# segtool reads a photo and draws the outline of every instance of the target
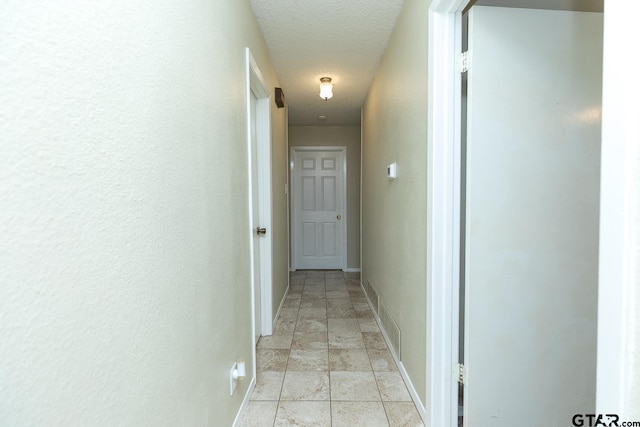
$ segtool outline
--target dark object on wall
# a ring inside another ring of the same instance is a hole
[[[281,88],[276,87],[275,90],[275,104],[276,104],[278,108],[283,108],[285,104],[285,97],[283,92]]]

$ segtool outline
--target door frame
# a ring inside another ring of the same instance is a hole
[[[297,264],[295,243],[296,239],[296,230],[295,223],[296,219],[295,204],[295,198],[296,183],[293,177],[294,169],[294,160],[296,152],[315,151],[332,151],[341,152],[344,158],[342,172],[343,177],[342,192],[343,213],[342,216],[343,223],[342,264],[341,270],[347,271],[347,236],[348,232],[347,191],[347,146],[290,146],[290,166],[289,179],[291,190],[289,196],[291,210],[290,223],[289,227],[290,233],[291,271],[296,271]]]
[[[428,191],[427,228],[428,237],[427,268],[427,363],[426,417],[428,425],[457,426],[457,395],[454,365],[457,356],[458,300],[457,270],[459,263],[459,231],[455,219],[460,206],[457,191],[460,174],[460,110],[457,106],[462,92],[456,70],[456,55],[462,45],[456,23],[470,0],[432,0],[429,13],[428,92]],[[631,117],[637,117],[640,106],[628,92],[624,77],[628,51],[620,46],[628,46],[632,37],[628,29],[635,11],[640,11],[640,5],[605,3],[604,18],[602,149],[600,219],[600,239],[596,406],[598,412],[622,412],[624,408],[624,385],[628,382],[626,372],[629,356],[622,330],[632,315],[619,308],[628,306],[627,296],[633,288],[635,279],[634,244],[628,237],[635,228],[632,222],[633,204],[636,189],[632,180],[639,167],[630,161],[637,148],[637,126]]]
[[[257,334],[255,312],[255,287],[253,270],[254,242],[253,235],[256,231],[252,229],[254,222],[252,204],[252,195],[254,191],[258,191],[258,201],[259,221],[262,226],[268,228],[259,255],[259,262],[261,317],[260,321],[261,327],[260,335],[271,335],[273,326],[272,311],[272,261],[273,243],[272,232],[273,228],[272,215],[271,178],[271,131],[270,92],[267,88],[259,68],[252,55],[250,49],[246,47],[246,86],[247,132],[249,176],[249,200],[251,264],[252,273],[251,277],[252,339],[252,343]],[[251,91],[257,96],[256,111],[256,123],[257,153],[252,153],[251,130]],[[258,168],[258,189],[252,188],[252,169],[251,162],[252,154],[255,154]],[[254,355],[254,369],[255,367],[255,345],[252,344]]]
[[[636,246],[639,230],[637,219],[640,214],[640,203],[637,197],[640,172],[640,126],[637,121],[640,111],[640,105],[637,101],[640,91],[638,85],[625,85],[629,50],[640,33],[633,22],[640,12],[640,2],[605,2],[604,8],[602,137],[599,272],[596,413],[617,413],[623,418],[637,415],[638,394],[631,391],[638,374],[633,378],[630,374],[634,366],[633,342],[638,333],[638,327],[632,327],[640,309],[632,296],[638,294],[639,264],[639,252]]]
[[[426,424],[456,427],[458,414],[457,361],[458,354],[459,302],[460,228],[458,219],[460,212],[461,143],[460,124],[461,79],[456,71],[456,54],[461,48],[460,15],[470,0],[433,0],[429,12],[428,92],[428,120],[427,235],[427,356]]]

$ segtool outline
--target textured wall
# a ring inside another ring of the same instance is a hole
[[[285,109],[278,109],[274,110],[272,101],[272,169],[271,173],[272,183],[272,224],[273,230],[272,237],[273,241],[272,299],[272,313],[275,317],[285,295],[289,282],[289,243],[288,236],[287,195],[284,188],[287,183],[288,166],[286,114]]]
[[[387,308],[402,332],[402,361],[424,404],[426,388],[426,238],[427,174],[427,63],[428,31],[427,24],[429,1],[407,0],[400,15],[363,108],[363,120],[362,257],[363,280],[369,280],[378,293],[380,300]],[[397,161],[398,177],[394,182],[386,178],[386,165]]]
[[[0,161],[0,419],[2,426],[50,425],[107,426],[231,425],[248,385],[246,381],[232,398],[228,392],[228,370],[236,357],[251,359],[251,333],[245,70],[245,45],[250,47],[270,87],[278,85],[262,38],[247,2],[238,0],[142,2],[116,1],[108,2],[64,0],[32,3],[8,0],[0,17],[0,129],[2,152]],[[284,120],[283,113],[271,113],[275,122]]]
[[[289,126],[289,146],[347,146],[347,261],[347,268],[360,269],[360,180],[361,158],[361,145],[360,126]]]

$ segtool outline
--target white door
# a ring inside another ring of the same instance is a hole
[[[327,147],[316,150],[298,148],[294,149],[292,183],[294,258],[295,269],[344,269],[346,208],[345,197],[346,167],[344,148],[333,149]]]
[[[262,327],[262,314],[261,310],[262,300],[261,296],[262,292],[261,285],[261,256],[263,241],[262,234],[258,233],[258,229],[262,227],[260,223],[260,211],[258,169],[258,149],[256,120],[257,114],[257,98],[252,90],[250,93],[250,123],[251,145],[251,178],[252,222],[253,234],[252,259],[253,268],[252,268],[254,292],[255,330],[255,340],[256,344],[261,335]]]
[[[255,341],[262,335],[272,335],[272,297],[271,293],[272,267],[272,223],[271,216],[272,208],[271,185],[271,136],[270,97],[263,80],[262,75],[250,52],[247,47],[246,51],[247,95],[247,128],[249,159],[250,204],[252,288],[254,312]]]
[[[464,426],[486,426],[571,426],[573,415],[595,411],[596,328],[602,48],[602,14],[474,6],[470,11],[469,46],[472,61],[469,76],[467,168],[465,366]]]

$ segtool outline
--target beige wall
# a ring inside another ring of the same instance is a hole
[[[284,108],[273,110],[276,103],[272,102],[272,169],[271,173],[272,181],[272,224],[273,228],[272,291],[272,314],[275,319],[278,309],[283,302],[289,282],[289,245],[288,236],[287,195],[284,188],[287,183],[288,159],[286,113]]]
[[[112,426],[116,425],[193,426],[230,426],[251,381],[243,381],[234,395],[229,396],[229,369],[236,358],[252,359],[251,302],[248,203],[248,167],[245,74],[245,47],[250,46],[270,90],[279,84],[248,1],[226,0],[199,2],[171,0],[154,4],[116,0],[111,2],[61,0],[54,3],[29,3],[7,0],[1,15],[0,125],[2,136],[0,163],[0,338],[0,423],[9,426],[44,425]],[[274,169],[282,167],[286,153],[284,112],[272,106]],[[286,239],[274,242],[276,290],[281,293],[287,266]],[[275,196],[275,215],[286,213],[284,198]],[[282,186],[286,176],[284,172],[274,174],[274,186]],[[279,218],[273,225],[283,232],[287,225]]]
[[[361,157],[361,139],[360,126],[289,126],[289,146],[347,146],[347,152],[347,240],[347,265],[349,269],[360,269],[360,179]]]
[[[427,72],[428,1],[406,0],[363,108],[362,201],[363,218],[362,231],[362,277],[376,289],[380,299],[397,323],[402,333],[402,362],[423,403],[426,392],[426,252],[427,166]],[[386,179],[386,165],[397,161],[398,177],[394,182]]]

